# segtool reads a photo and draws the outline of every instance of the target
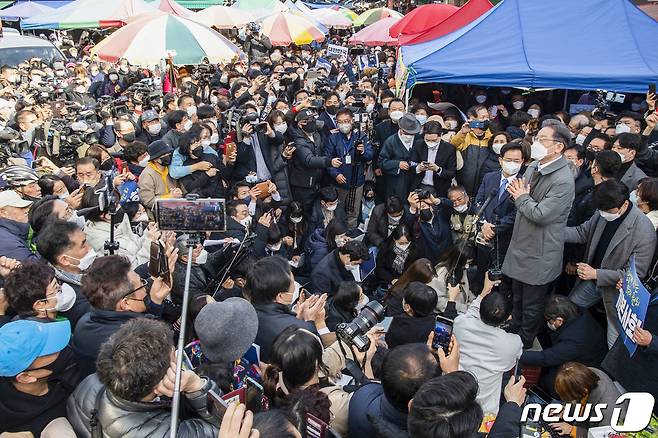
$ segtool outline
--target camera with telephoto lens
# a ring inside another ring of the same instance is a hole
[[[355,347],[358,351],[363,352],[367,351],[370,345],[370,341],[366,334],[373,327],[384,319],[385,313],[384,307],[377,301],[372,300],[365,306],[352,322],[339,324],[336,329],[336,334],[338,338],[347,344]]]
[[[430,191],[426,189],[415,189],[414,192],[418,197],[419,202],[420,201],[424,200],[429,199],[432,195]]]
[[[20,157],[29,150],[28,142],[24,140],[19,132],[9,127],[6,127],[0,131],[0,165],[7,165],[9,158],[16,157]]]
[[[596,90],[597,94],[595,100],[596,107],[591,113],[593,120],[601,121],[606,119],[610,120],[614,123],[618,116],[616,113],[611,111],[611,107],[613,103],[624,103],[626,95],[605,90]]]

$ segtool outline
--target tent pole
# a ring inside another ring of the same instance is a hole
[[[567,112],[568,95],[569,91],[567,88],[565,91],[563,105],[563,111]]]

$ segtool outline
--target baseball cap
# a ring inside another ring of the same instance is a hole
[[[159,117],[157,113],[153,110],[146,110],[141,116],[142,123],[143,122],[147,122],[158,119]]]
[[[311,109],[303,109],[297,113],[295,119],[297,122],[315,118],[316,112],[315,110]]]
[[[6,324],[0,328],[0,377],[12,377],[24,371],[39,357],[53,354],[62,350],[68,345],[71,335],[71,326],[68,320],[44,323],[31,320],[18,320]]]
[[[232,297],[220,302],[210,303],[203,307],[195,320],[195,330],[200,340],[202,352],[211,361],[217,363],[226,363],[239,359],[248,351],[255,339],[258,331],[258,319],[255,309],[247,300],[237,297]]]
[[[1,192],[0,193],[0,208],[9,207],[23,208],[28,207],[32,204],[32,201],[25,200],[20,197],[14,190],[6,190]]]

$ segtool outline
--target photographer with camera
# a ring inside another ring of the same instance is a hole
[[[444,198],[438,199],[423,191],[409,193],[407,200],[409,204],[409,211],[410,215],[407,220],[407,226],[414,230],[414,237],[418,258],[425,258],[430,260],[435,265],[439,258],[452,244],[452,238],[450,232],[450,222],[449,220],[452,209],[452,202],[448,199]]]
[[[363,188],[365,181],[366,166],[374,157],[374,151],[366,134],[358,131],[357,127],[353,125],[354,115],[348,107],[339,110],[335,116],[339,132],[331,135],[327,138],[325,145],[325,155],[330,159],[338,158],[341,162],[341,166],[336,168],[332,166],[327,168],[327,172],[332,180],[332,184],[337,187],[339,198],[347,213],[347,224],[349,228],[356,228],[363,195]]]

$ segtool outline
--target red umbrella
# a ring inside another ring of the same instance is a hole
[[[493,6],[489,0],[469,0],[466,4],[453,13],[449,18],[437,23],[432,27],[423,32],[419,32],[415,34],[402,34],[399,38],[399,45],[409,45],[416,44],[436,39],[442,36],[452,32],[470,23],[479,17],[487,11]]]
[[[458,10],[456,6],[445,4],[425,4],[414,9],[403,17],[398,23],[391,27],[390,32],[390,37],[397,37],[408,34],[412,35],[424,32],[438,23],[442,22],[448,18]]]
[[[401,18],[393,17],[388,17],[377,21],[359,31],[350,38],[348,42],[353,45],[360,44],[368,46],[377,46],[382,45],[397,46],[397,39],[390,36],[389,32],[391,27],[398,22]]]

